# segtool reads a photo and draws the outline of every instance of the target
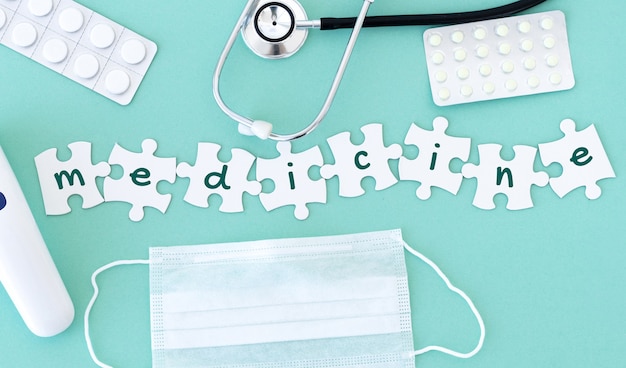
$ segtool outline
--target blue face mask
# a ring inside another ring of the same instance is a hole
[[[150,273],[153,367],[229,367],[233,368],[338,367],[406,368],[415,366],[415,356],[433,350],[464,358],[471,357],[479,351],[484,339],[484,324],[472,302],[463,292],[452,286],[437,266],[405,243],[399,230],[350,235],[309,238],[303,238],[209,245],[150,248],[150,262]],[[414,351],[407,274],[404,259],[404,249],[426,262],[442,277],[450,289],[464,297],[477,318],[481,331],[479,343],[471,353],[459,353],[436,345]],[[93,276],[96,293],[86,312],[86,334],[90,351],[95,362],[105,367],[95,356],[89,339],[88,316],[97,295],[96,274],[115,265],[135,261],[122,261],[101,268]]]

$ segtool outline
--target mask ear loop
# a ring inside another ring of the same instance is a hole
[[[404,246],[406,250],[424,262],[432,268],[445,283],[448,289],[462,297],[466,302],[474,315],[479,325],[480,331],[480,338],[475,348],[471,351],[467,353],[458,352],[444,347],[433,345],[425,347],[410,353],[411,358],[432,351],[436,351],[459,358],[465,359],[470,358],[477,354],[481,349],[483,345],[485,337],[485,327],[484,322],[479,312],[472,301],[467,294],[453,285],[448,278],[436,264],[425,256],[409,246],[405,241]]]
[[[97,357],[94,351],[89,331],[89,317],[92,309],[99,294],[99,288],[96,281],[96,277],[101,273],[111,268],[123,265],[150,265],[150,260],[118,260],[120,261],[115,261],[101,267],[92,274],[91,281],[94,291],[93,295],[85,311],[84,320],[84,331],[87,347],[91,357],[95,364],[102,368],[114,368],[102,362]]]

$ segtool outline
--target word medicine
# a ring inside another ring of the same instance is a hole
[[[105,202],[121,201],[132,204],[129,215],[132,221],[142,221],[145,207],[153,207],[165,214],[171,200],[171,195],[157,192],[157,185],[161,180],[173,183],[177,177],[190,178],[184,200],[192,205],[207,208],[210,195],[217,194],[223,199],[218,210],[229,213],[244,211],[243,200],[244,193],[258,197],[267,212],[283,206],[295,206],[294,216],[302,220],[309,216],[308,203],[326,203],[327,193],[326,180],[338,176],[340,197],[356,197],[365,194],[360,182],[366,177],[374,177],[376,191],[391,187],[400,180],[420,182],[415,195],[422,200],[430,199],[433,186],[456,195],[464,178],[476,178],[478,184],[472,205],[485,210],[495,208],[494,196],[501,193],[508,197],[506,209],[519,210],[533,207],[530,187],[549,185],[560,198],[578,187],[585,187],[585,196],[594,200],[602,194],[597,182],[602,179],[616,177],[594,126],[578,131],[573,120],[562,120],[560,128],[564,136],[558,140],[533,147],[520,145],[514,146],[515,158],[507,162],[500,157],[501,144],[478,144],[480,164],[466,163],[470,153],[471,138],[447,136],[448,121],[441,116],[433,120],[433,130],[425,130],[412,123],[405,139],[405,145],[415,145],[420,151],[416,159],[403,158],[402,146],[398,144],[387,146],[383,143],[383,129],[381,124],[368,124],[361,128],[365,138],[359,146],[353,144],[347,131],[326,139],[334,156],[334,164],[325,164],[319,146],[300,152],[292,152],[290,142],[277,143],[278,158],[258,158],[243,149],[231,149],[232,157],[228,163],[217,159],[221,146],[213,143],[198,143],[196,163],[177,162],[175,158],[156,157],[157,142],[150,139],[143,140],[141,153],[131,152],[115,144],[107,162],[91,163],[91,142],[77,142],[67,145],[73,154],[68,161],[58,161],[55,148],[44,151],[35,158],[45,209],[48,215],[68,214],[71,210],[67,201],[71,195],[80,195],[83,200],[82,208],[90,208]],[[545,166],[557,163],[562,166],[562,175],[552,178],[545,172],[533,170],[537,149]],[[121,165],[125,174],[119,179],[110,178],[111,165]],[[465,163],[460,172],[451,172],[450,163],[456,159]],[[262,183],[265,179],[274,181],[274,189],[268,193],[263,192]],[[313,166],[318,166],[321,178],[313,180],[308,173]],[[398,160],[398,179],[389,165],[391,160]],[[95,180],[104,176],[103,194],[99,190]],[[256,180],[247,179],[256,163]]]

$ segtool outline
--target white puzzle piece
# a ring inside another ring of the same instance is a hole
[[[391,171],[388,161],[392,159],[398,159],[402,154],[402,147],[398,144],[393,144],[387,147],[383,143],[383,124],[374,123],[366,125],[361,128],[365,138],[361,145],[353,145],[350,139],[350,132],[340,133],[327,139],[335,159],[335,164],[327,164],[322,166],[320,172],[323,178],[329,179],[336,175],[339,179],[339,195],[345,197],[356,197],[364,194],[365,191],[360,184],[365,177],[372,177],[376,180],[375,189],[379,191],[390,187],[399,181]]]
[[[106,162],[100,162],[94,165],[91,160],[92,153],[91,142],[75,142],[68,145],[72,155],[68,161],[59,161],[57,157],[57,148],[51,148],[34,157],[45,209],[47,215],[60,215],[70,213],[71,209],[67,201],[70,196],[75,195],[82,197],[82,209],[93,208],[105,201],[97,187],[96,178],[109,176],[111,168]]]
[[[232,157],[229,162],[223,162],[218,159],[218,154],[222,146],[214,143],[199,143],[196,160],[194,166],[184,162],[179,164],[177,168],[177,176],[190,178],[188,189],[183,200],[195,206],[205,208],[209,206],[208,199],[211,195],[216,194],[223,198],[219,210],[223,212],[231,213],[244,211],[243,198],[244,191],[255,196],[261,192],[261,184],[256,181],[248,180],[248,174],[257,157],[246,151],[239,149],[231,149]]]
[[[565,17],[561,11],[551,11],[542,13],[517,16],[429,29],[424,32],[424,45],[432,94],[435,104],[442,106],[572,89],[575,83],[568,42]]]
[[[122,105],[130,104],[156,53],[157,47],[155,43],[71,0],[0,0],[0,43],[44,66]]]
[[[500,153],[502,146],[498,144],[483,144],[478,146],[480,165],[466,164],[462,167],[462,173],[465,178],[477,178],[477,187],[473,203],[476,207],[487,210],[495,209],[494,196],[500,193],[505,194],[508,198],[506,209],[513,210],[520,210],[533,207],[531,192],[532,185],[543,186],[547,185],[549,178],[546,172],[535,172],[533,168],[537,151],[535,147],[519,145],[514,146],[515,158],[510,161],[506,161],[501,158]]]
[[[461,185],[463,178],[462,173],[454,173],[450,171],[450,164],[453,159],[457,158],[465,162],[469,157],[471,146],[471,139],[447,136],[448,120],[443,117],[436,117],[433,122],[433,130],[429,131],[412,124],[405,138],[404,144],[417,146],[419,150],[417,158],[413,160],[401,156],[398,167],[400,180],[419,181],[421,184],[416,191],[416,195],[419,199],[426,200],[430,198],[432,187],[438,187],[456,195]]]
[[[297,153],[291,153],[291,142],[278,142],[276,147],[281,156],[271,159],[257,158],[256,171],[257,180],[260,182],[266,179],[271,179],[274,183],[274,190],[270,193],[260,193],[259,197],[262,204],[267,211],[271,211],[277,208],[290,205],[295,205],[294,215],[298,220],[305,220],[309,215],[308,203],[326,203],[327,196],[326,183],[324,179],[312,180],[309,175],[309,170],[314,166],[322,167],[323,158],[318,145],[303,152]]]
[[[591,125],[582,131],[576,131],[576,123],[570,119],[564,119],[559,126],[565,136],[559,140],[549,143],[539,144],[539,149],[542,162],[545,166],[555,163],[561,164],[563,172],[561,176],[550,179],[550,185],[557,195],[561,198],[578,187],[585,187],[585,196],[590,199],[598,199],[601,195],[602,191],[596,182],[606,178],[614,178],[615,174],[594,125]]]
[[[162,158],[153,156],[158,146],[155,140],[147,139],[142,142],[142,153],[137,153],[129,151],[116,144],[109,157],[109,164],[122,166],[124,170],[123,176],[119,179],[105,178],[104,185],[104,197],[106,202],[120,201],[130,203],[132,207],[129,213],[129,218],[133,221],[141,221],[144,216],[144,207],[153,207],[165,214],[171,200],[171,194],[160,194],[156,188],[160,181],[174,182],[176,178],[176,158]]]

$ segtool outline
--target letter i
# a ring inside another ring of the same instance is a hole
[[[290,185],[290,189],[293,190],[295,189],[295,182],[294,175],[293,171],[290,170],[288,174],[289,175]],[[289,167],[293,167],[293,163],[291,162],[289,162],[288,165]]]
[[[430,170],[432,171],[435,169],[437,157],[438,153],[435,151],[433,151],[431,159]],[[439,143],[435,143],[435,147],[438,148],[440,148],[440,144]]]

